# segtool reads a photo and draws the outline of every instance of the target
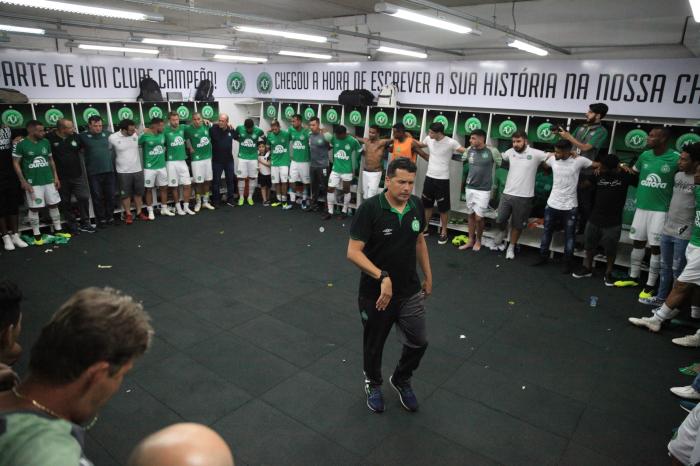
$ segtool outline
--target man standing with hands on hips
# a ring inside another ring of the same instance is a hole
[[[358,302],[364,330],[363,339],[363,353],[367,406],[371,411],[380,413],[384,411],[384,402],[381,387],[382,383],[381,362],[384,344],[392,327],[395,323],[403,346],[401,358],[389,381],[398,394],[401,403],[406,410],[413,412],[418,409],[418,402],[410,384],[411,374],[418,367],[427,347],[424,301],[432,292],[432,275],[426,242],[422,233],[425,227],[425,218],[421,200],[412,194],[416,173],[416,165],[406,158],[398,158],[389,164],[385,181],[386,189],[381,193],[363,202],[353,219],[347,253],[348,259],[362,270]],[[425,275],[422,285],[416,270],[417,261]]]

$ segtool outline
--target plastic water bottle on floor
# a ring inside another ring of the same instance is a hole
[[[590,307],[597,307],[598,299],[598,297],[596,296],[590,296]]]

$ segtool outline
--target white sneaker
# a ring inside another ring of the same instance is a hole
[[[696,333],[682,337],[672,339],[672,343],[680,346],[687,347],[700,347],[700,334]]]
[[[3,241],[5,250],[10,251],[15,249],[11,236],[8,234],[2,236]]]
[[[661,324],[658,320],[653,317],[647,317],[637,318],[631,317],[627,320],[633,324],[640,327],[644,327],[648,328],[651,332],[657,332],[661,329]]]
[[[148,219],[152,221],[153,220],[155,220],[155,217],[153,209],[149,209],[148,212]]]
[[[186,204],[183,210],[185,214],[194,215],[197,213],[193,211],[192,211],[189,206],[190,205]]]
[[[17,247],[21,248],[25,248],[29,246],[26,242],[22,240],[19,234],[20,233],[14,233],[11,237],[13,244]]]
[[[174,213],[166,206],[162,207],[161,208],[161,215],[168,216],[175,216],[175,213]]]
[[[216,210],[216,208],[208,202],[204,202],[202,205],[203,208],[210,210]]]
[[[182,216],[187,215],[185,211],[183,209],[179,202],[177,203],[176,204],[176,214]]]
[[[515,254],[514,249],[510,248],[508,248],[506,252],[506,254],[505,258],[508,260],[512,260],[515,258]]]
[[[194,207],[194,212],[197,213],[201,210],[202,205],[201,200],[197,200]]]
[[[681,387],[673,387],[669,390],[675,395],[685,399],[700,400],[700,392],[698,392],[691,386],[685,386]]]

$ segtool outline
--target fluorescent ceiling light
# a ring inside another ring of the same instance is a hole
[[[148,14],[135,11],[130,11],[108,8],[96,7],[83,4],[70,3],[61,1],[47,0],[0,0],[0,3],[25,7],[30,7],[71,13],[132,20],[153,21],[164,21],[163,15]]]
[[[539,47],[530,44],[519,40],[513,40],[508,42],[508,46],[527,52],[540,56],[544,56],[548,55],[548,51]]]
[[[427,58],[427,54],[422,52],[410,51],[412,50],[399,49],[391,47],[384,46],[380,46],[376,51],[379,52],[401,55],[424,59]]]
[[[281,50],[278,55],[291,56],[307,58],[314,58],[327,60],[332,59],[331,55],[313,53]]]
[[[41,35],[45,34],[45,29],[35,28],[24,27],[9,25],[0,25],[0,31],[13,32],[21,33],[36,34],[41,34]]]
[[[290,32],[286,31],[244,26],[238,26],[234,28],[238,31],[264,35],[276,36],[290,39],[301,40],[321,43],[325,43],[328,39],[323,36]]]
[[[194,42],[190,41],[183,41],[163,39],[149,38],[143,38],[140,43],[155,45],[165,45],[183,47],[188,47],[210,49],[217,49],[219,50],[228,48],[226,45],[207,43]]]
[[[269,59],[262,57],[246,56],[236,55],[220,54],[216,54],[212,57],[215,59],[232,60],[236,61],[253,62],[267,62]]]
[[[398,7],[397,6],[382,2],[375,5],[375,11],[379,13],[384,13],[394,17],[453,32],[461,34],[467,34],[473,32],[472,28],[448,21],[437,18],[433,16],[421,14],[414,11]]]
[[[700,22],[700,0],[690,0],[690,4],[693,15],[695,22]]]
[[[77,48],[87,50],[108,51],[119,52],[134,53],[138,53],[157,55],[160,51],[156,49],[132,48],[128,47],[110,46],[99,45],[85,44],[79,44]]]

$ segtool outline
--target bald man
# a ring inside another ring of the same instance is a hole
[[[229,125],[229,119],[228,115],[220,112],[217,124],[214,124],[209,130],[209,134],[212,146],[212,168],[213,174],[212,187],[212,201],[216,204],[220,204],[221,200],[220,186],[222,173],[225,173],[226,183],[226,200],[227,204],[233,206],[234,195],[236,194],[236,182],[232,143],[235,137],[235,132]]]
[[[148,436],[139,443],[130,456],[127,466],[234,466],[233,456],[227,444],[215,431],[201,424],[189,423],[179,423],[167,427]]]

